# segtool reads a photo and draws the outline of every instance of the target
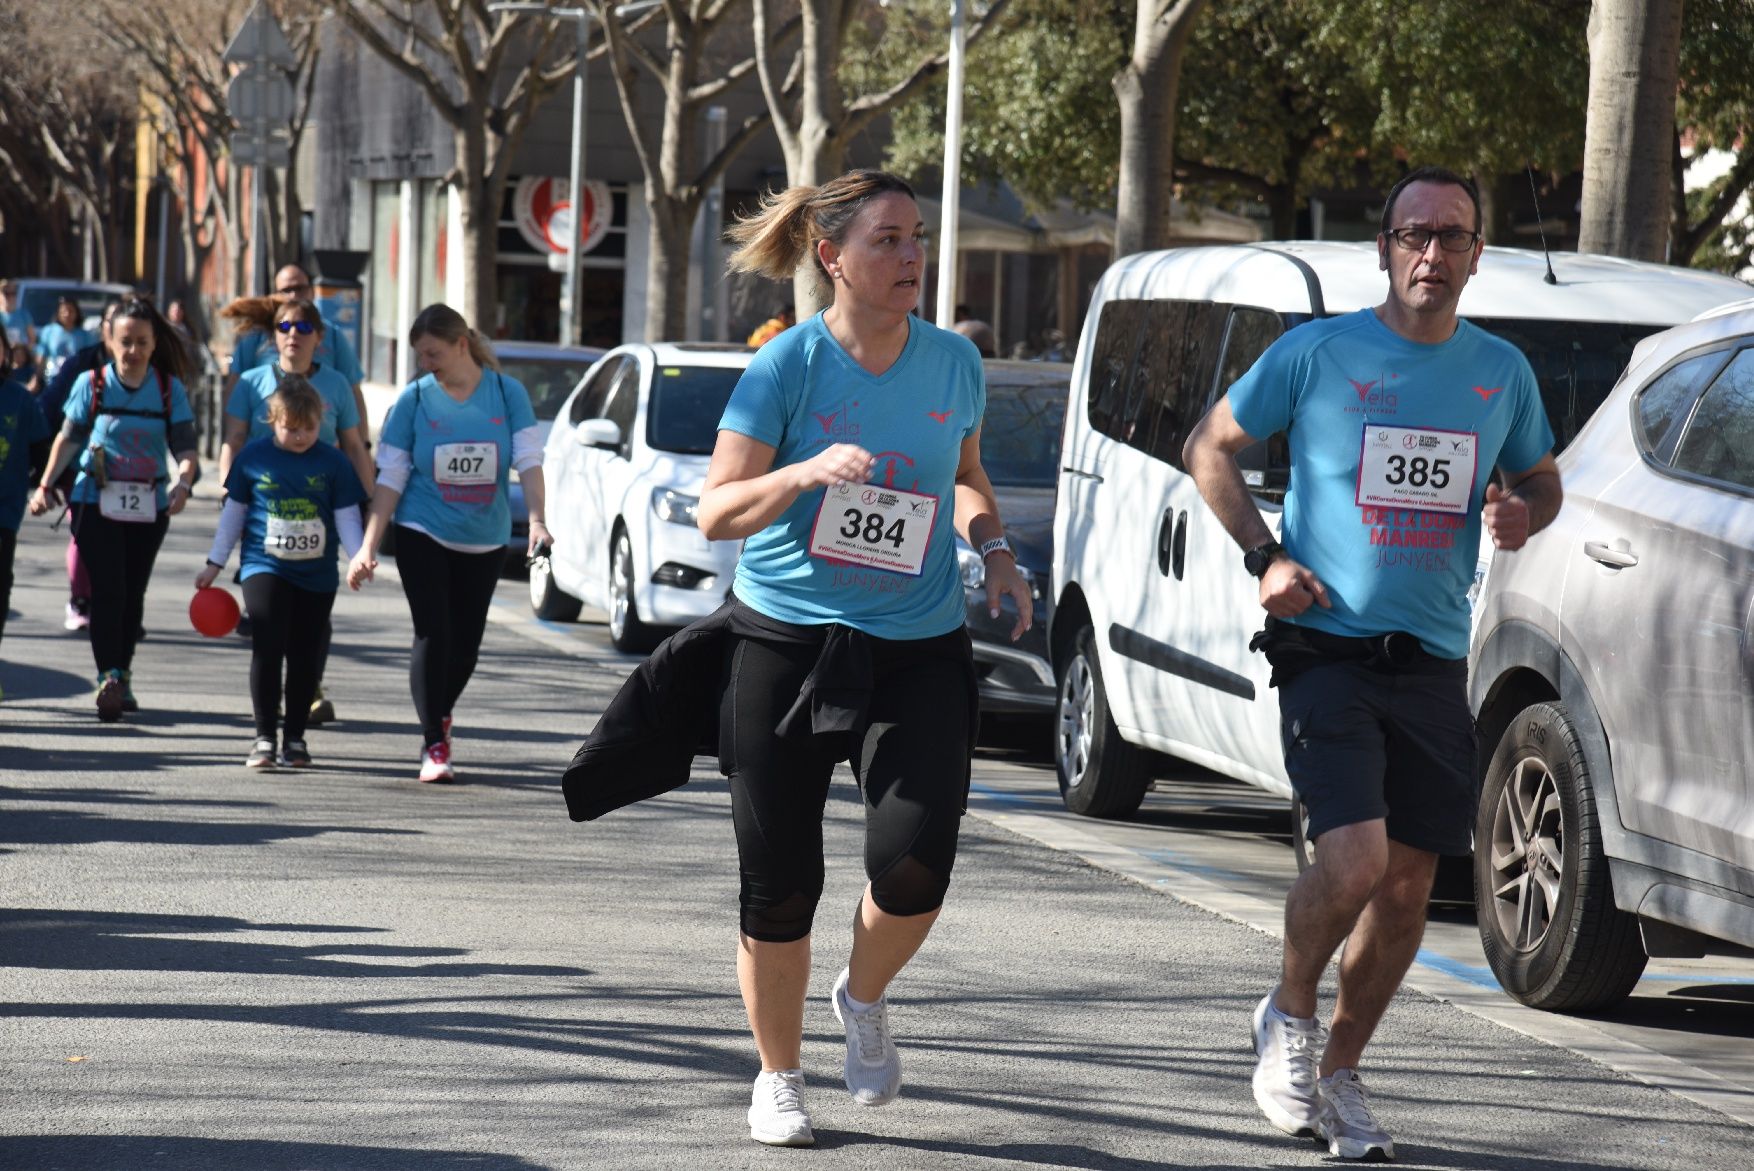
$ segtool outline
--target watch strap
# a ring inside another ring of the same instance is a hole
[[[1015,559],[1015,555],[1007,539],[1002,536],[983,541],[979,546],[978,551],[983,561],[988,556],[994,552],[1002,551],[1011,554]]]

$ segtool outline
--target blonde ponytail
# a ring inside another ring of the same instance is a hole
[[[765,195],[757,212],[741,217],[725,234],[737,246],[727,259],[727,267],[734,272],[751,272],[776,280],[789,280],[808,254],[822,278],[828,279],[815,246],[821,239],[842,246],[856,216],[870,200],[893,191],[917,199],[911,186],[895,175],[875,170],[855,170],[816,187],[796,186]]]

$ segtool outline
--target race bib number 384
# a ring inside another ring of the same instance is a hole
[[[1460,514],[1468,511],[1477,469],[1478,436],[1471,432],[1365,424],[1363,431],[1356,500],[1360,506],[1389,506]]]
[[[870,485],[846,483],[827,489],[812,532],[810,555],[913,576],[921,575],[938,503],[938,497]]]

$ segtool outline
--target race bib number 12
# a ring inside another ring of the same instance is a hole
[[[1478,435],[1470,432],[1366,424],[1363,429],[1356,501],[1361,506],[1397,507],[1461,514],[1468,512],[1477,469]]]
[[[939,500],[934,496],[868,485],[845,483],[827,489],[812,532],[810,555],[913,576],[921,575]]]
[[[100,490],[100,515],[112,521],[131,523],[149,523],[155,520],[157,515],[156,490],[154,484],[113,480],[105,484]]]

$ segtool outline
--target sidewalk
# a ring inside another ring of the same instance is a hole
[[[1262,935],[969,817],[949,906],[921,956],[892,989],[906,1078],[902,1100],[879,1111],[853,1107],[839,1083],[841,1037],[825,997],[846,953],[862,875],[857,797],[844,772],[828,805],[829,885],[820,911],[804,1061],[819,1142],[816,1151],[767,1150],[748,1140],[743,1115],[756,1065],[735,984],[736,865],[724,782],[708,769],[680,791],[583,826],[566,821],[557,775],[632,661],[603,651],[568,655],[512,608],[520,583],[504,583],[505,620],[490,623],[480,669],[457,715],[458,786],[414,784],[417,738],[407,694],[407,610],[392,580],[339,599],[329,689],[343,720],[311,734],[317,771],[248,776],[247,645],[194,636],[183,611],[214,520],[210,505],[174,522],[154,581],[136,676],[144,713],[112,728],[91,716],[86,647],[60,631],[59,537],[27,523],[0,675],[0,848],[6,888],[0,926],[0,1168],[365,1168],[420,1171],[699,1167],[992,1168],[1317,1167],[1326,1153],[1268,1128],[1250,1099],[1249,1010],[1274,979],[1278,946]],[[1454,1168],[1750,1168],[1747,1127],[1416,994],[1394,1004],[1366,1071],[1406,1166]]]

